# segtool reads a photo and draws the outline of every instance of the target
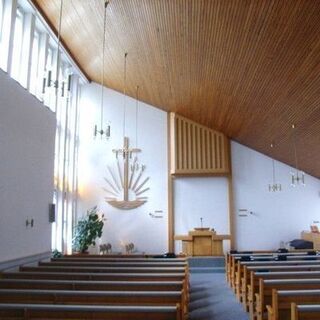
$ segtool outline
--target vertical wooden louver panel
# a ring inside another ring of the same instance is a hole
[[[186,175],[207,174],[229,174],[229,150],[228,146],[229,142],[225,135],[209,128],[205,127],[178,115],[171,113],[170,116],[170,132],[171,170],[172,174]]]

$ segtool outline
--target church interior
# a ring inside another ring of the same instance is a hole
[[[320,95],[320,2],[316,0],[53,0],[0,0],[0,319],[66,319],[223,320],[289,320],[320,319]]]

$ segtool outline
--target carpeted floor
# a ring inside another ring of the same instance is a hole
[[[249,318],[248,314],[243,310],[242,306],[238,301],[226,282],[224,273],[198,273],[190,275],[190,290],[189,319],[192,320],[248,320]]]

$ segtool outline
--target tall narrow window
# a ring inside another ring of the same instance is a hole
[[[1,44],[3,36],[3,25],[4,9],[4,0],[0,0],[0,47],[1,49]]]
[[[53,85],[54,79],[54,75],[53,71],[54,67],[54,53],[52,47],[48,47],[45,71],[46,77],[46,84],[45,93],[43,97],[44,103],[47,106],[52,110],[54,110],[55,99],[54,98],[54,90]],[[50,72],[50,77],[49,75]]]
[[[37,96],[38,96],[38,90],[37,86],[39,82],[38,79],[38,75],[39,55],[39,45],[40,39],[39,32],[35,30],[33,39],[32,50],[31,69],[30,88],[30,92]]]
[[[23,35],[23,12],[19,9],[17,9],[17,12],[15,24],[14,37],[13,50],[12,61],[11,76],[15,79],[19,81],[20,76],[21,64],[22,45]]]

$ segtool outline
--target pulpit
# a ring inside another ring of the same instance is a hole
[[[230,235],[217,235],[215,231],[211,230],[208,228],[196,228],[193,230],[188,232],[188,235],[176,235],[173,239],[182,241],[182,252],[188,256],[223,256],[223,240],[227,240],[230,239]]]

